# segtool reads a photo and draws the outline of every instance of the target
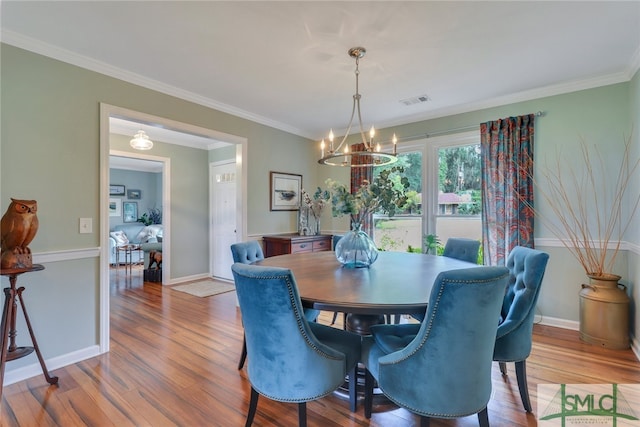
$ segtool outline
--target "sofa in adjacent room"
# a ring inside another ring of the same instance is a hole
[[[162,224],[155,224],[147,226],[142,223],[128,223],[117,225],[110,231],[110,236],[109,240],[110,244],[109,261],[113,266],[116,262],[116,250],[117,246],[121,246],[129,244],[141,245],[141,249],[148,255],[149,244],[154,244],[153,247],[160,246],[160,252],[163,230]],[[143,256],[141,251],[132,251],[132,263],[138,263],[143,262]],[[119,260],[120,264],[124,262],[124,257],[122,253]]]

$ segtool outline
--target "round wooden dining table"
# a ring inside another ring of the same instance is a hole
[[[299,290],[300,297],[304,306],[322,310],[347,313],[347,329],[358,333],[367,334],[369,325],[383,323],[384,315],[424,313],[427,306],[432,286],[439,273],[449,270],[470,268],[478,265],[447,257],[404,252],[380,252],[377,261],[368,268],[346,268],[339,263],[333,251],[324,251],[283,255],[267,258],[255,263],[259,265],[288,268],[292,270]]]

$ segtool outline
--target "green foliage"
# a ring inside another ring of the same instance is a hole
[[[407,202],[402,207],[402,209],[410,214],[420,214],[422,210],[418,209],[420,202],[420,198],[417,192],[413,190],[406,191]]]
[[[438,153],[439,159],[439,190],[448,193],[454,193],[466,190],[479,189],[481,182],[481,156],[477,145],[462,146],[440,149]]]
[[[396,249],[400,247],[401,244],[402,243],[392,238],[389,232],[384,232],[383,231],[382,236],[380,239],[380,247],[377,249],[384,251],[391,251]]]
[[[339,182],[327,179],[326,183],[331,196],[333,216],[350,215],[353,223],[361,223],[366,216],[375,213],[383,213],[391,217],[405,205],[407,201],[406,191],[409,185],[408,180],[400,174],[405,170],[398,166],[382,171],[373,178],[372,182],[365,181],[353,195],[346,186]]]
[[[483,247],[482,242],[481,242],[478,253],[477,263],[478,265],[482,265],[484,264],[483,251]]]
[[[162,224],[162,213],[161,209],[157,208],[149,208],[147,213],[145,213],[136,220],[142,223],[147,226],[154,224]]]
[[[470,190],[463,193],[471,193],[471,203],[467,203],[458,205],[458,214],[474,215],[478,215],[482,212],[481,201],[481,190]]]
[[[444,249],[441,244],[441,242],[438,237],[434,234],[429,234],[424,237],[423,244],[424,248],[427,254],[434,254],[441,255],[437,253],[440,248]]]

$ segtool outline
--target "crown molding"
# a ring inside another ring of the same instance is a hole
[[[477,102],[440,109],[432,112],[420,113],[410,116],[404,117],[395,121],[386,122],[379,125],[380,129],[388,127],[404,125],[410,123],[421,121],[429,120],[491,108],[548,97],[620,83],[627,82],[633,77],[632,68],[636,69],[640,68],[640,52],[638,53],[635,67],[630,67],[627,71],[575,81],[568,82],[520,92]]]
[[[9,30],[3,29],[0,33],[0,42],[7,44],[76,66],[153,90],[188,101],[245,119],[290,133],[311,139],[311,136],[302,130],[288,125],[211,99],[164,83],[111,65],[40,41]]]
[[[0,32],[0,41],[13,46],[134,84],[245,119],[303,137],[314,140],[318,137],[303,130],[211,99],[146,77],[40,41],[3,28]],[[626,70],[622,72],[533,89],[490,99],[441,109],[431,112],[424,112],[394,120],[380,123],[376,126],[380,129],[470,112],[568,93],[630,81],[640,67],[640,46]]]

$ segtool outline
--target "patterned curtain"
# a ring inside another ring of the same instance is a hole
[[[523,116],[506,118],[481,124],[482,186],[482,218],[484,261],[486,265],[504,265],[509,252],[516,246],[534,247],[533,194],[533,173],[534,113]]]
[[[351,184],[350,188],[353,195],[366,179],[369,183],[373,178],[373,167],[369,166],[370,167],[351,167]],[[362,223],[362,231],[366,232],[369,236],[373,238],[372,234],[373,230],[373,219],[370,214]],[[350,147],[351,152],[364,151],[365,147],[363,143],[355,144]],[[358,158],[352,158],[352,164],[360,164],[367,161],[366,157]]]

